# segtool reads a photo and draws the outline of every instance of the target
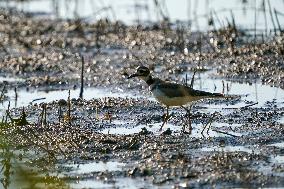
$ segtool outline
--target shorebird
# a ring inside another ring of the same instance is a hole
[[[166,82],[158,78],[154,78],[151,74],[149,68],[148,68],[144,66],[141,66],[137,67],[136,72],[128,77],[128,79],[135,77],[139,77],[138,78],[143,80],[148,84],[149,88],[156,100],[162,104],[166,106],[166,112],[163,123],[160,129],[162,129],[164,125],[168,120],[170,118],[169,113],[169,107],[176,106],[182,107],[182,108],[186,109],[189,114],[192,106],[192,102],[207,98],[226,98],[223,94],[219,93],[212,93],[199,90],[196,90],[190,87],[181,84]],[[183,106],[187,104],[188,104],[191,103],[189,110],[188,109]]]

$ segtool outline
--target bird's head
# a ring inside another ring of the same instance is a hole
[[[148,80],[146,79],[150,76],[150,72],[149,68],[148,68],[144,66],[139,66],[138,68],[137,66],[136,72],[128,77],[128,79],[135,77],[137,77],[144,80]]]

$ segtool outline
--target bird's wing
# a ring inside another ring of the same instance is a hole
[[[165,82],[157,84],[156,84],[154,88],[151,89],[153,90],[157,89],[159,90],[166,96],[171,98],[176,97],[184,96],[187,93],[184,93],[184,92],[178,84],[170,83],[163,83]]]
[[[205,97],[222,97],[223,95],[224,94],[217,93],[213,93],[197,90],[191,88],[180,84],[170,83],[159,83],[158,85],[157,83],[155,88],[159,88],[159,90],[167,96],[171,98],[184,96],[188,96]]]

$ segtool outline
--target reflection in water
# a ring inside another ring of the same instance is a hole
[[[4,189],[7,189],[11,182],[12,169],[11,159],[13,154],[12,153],[6,145],[1,142],[1,146],[5,148],[0,149],[2,150],[0,157],[1,161],[1,183]]]
[[[35,158],[40,165],[40,161],[44,161],[44,166],[52,166],[53,162],[49,161],[47,163],[46,159],[41,160],[37,159],[39,157],[33,154],[23,157],[23,155],[27,150],[23,150],[23,153],[18,153],[20,152],[14,149],[23,149],[23,146],[19,146],[15,144],[12,145],[10,141],[15,132],[19,132],[18,127],[21,127],[15,122],[8,122],[7,115],[0,122],[0,179],[2,186],[1,188],[8,189],[8,188],[12,189],[21,187],[22,188],[30,188],[28,189],[37,188],[39,189],[44,188],[62,188],[60,189],[71,188],[63,180],[57,177],[52,176],[48,176],[48,173],[38,169],[36,165],[31,166],[27,166],[26,164],[35,160]]]
[[[54,176],[48,176],[47,172],[37,170],[36,166],[31,167],[27,167],[21,160],[19,161],[9,148],[10,147],[6,147],[6,148],[2,150],[0,157],[1,163],[1,171],[0,178],[2,186],[0,188],[7,189],[12,189],[21,187],[22,188],[32,189],[33,188],[41,189],[50,188],[58,188],[65,189],[70,188],[64,179]],[[29,161],[37,157],[30,157]]]

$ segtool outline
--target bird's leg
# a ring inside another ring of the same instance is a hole
[[[201,132],[201,134],[204,138],[205,137],[203,133],[204,133],[204,132],[207,127],[207,135],[209,135],[209,130],[213,121],[213,120],[216,116],[218,113],[219,112],[216,112],[212,114],[207,124],[206,124]]]
[[[192,104],[189,108],[190,109],[188,109],[183,106],[181,106],[182,108],[186,110],[187,114],[186,114],[188,117],[188,126],[190,131],[192,129],[191,124],[191,113],[190,113],[192,108]],[[185,132],[185,126],[187,125],[184,125],[182,131],[184,134]]]
[[[166,114],[165,114],[163,123],[161,127],[160,128],[161,131],[162,129],[165,124],[169,119],[170,118],[169,113],[169,109],[168,111],[169,107],[167,105],[166,108]]]

